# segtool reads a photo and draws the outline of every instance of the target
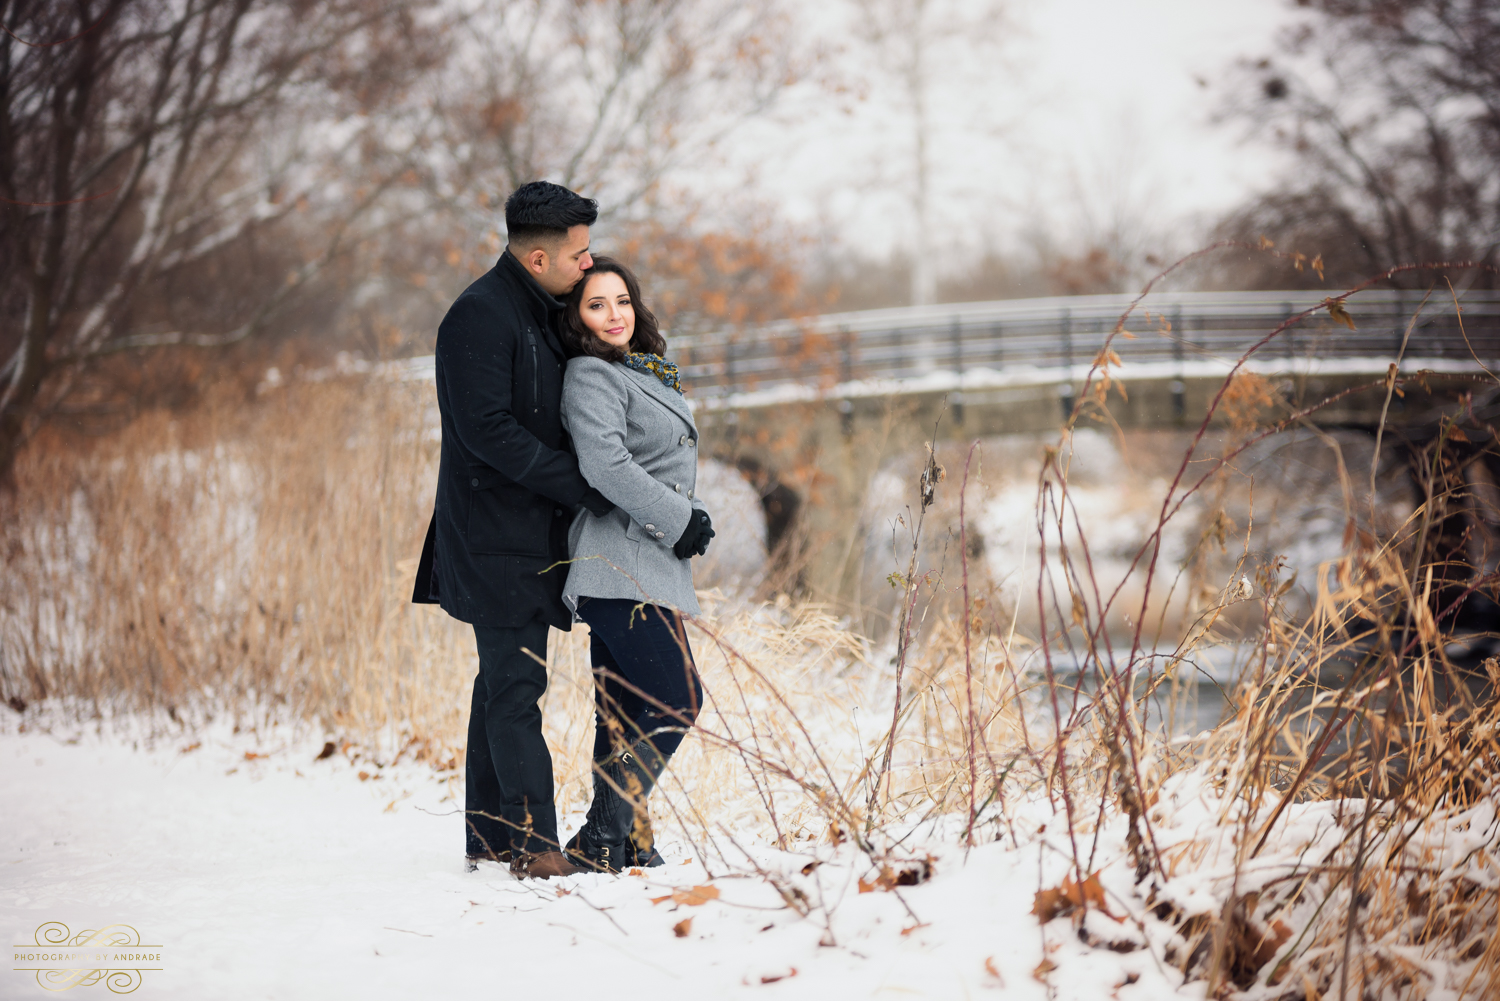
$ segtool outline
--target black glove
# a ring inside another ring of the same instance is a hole
[[[694,509],[684,533],[674,546],[674,553],[680,559],[688,559],[693,555],[705,555],[710,540],[715,536],[710,517],[706,511]]]
[[[596,516],[602,517],[608,514],[614,509],[615,505],[596,489],[590,487],[582,497],[580,504]]]

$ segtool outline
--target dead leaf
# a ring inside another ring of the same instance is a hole
[[[628,873],[629,876],[638,877],[644,877],[644,871],[640,868],[631,868]]]
[[[818,860],[814,860],[801,868],[801,874],[805,876],[809,875],[823,863]]]
[[[182,748],[180,753],[186,754],[201,748],[201,742],[195,742]]]
[[[984,967],[987,973],[999,981],[1002,988],[1004,987],[1004,979],[993,961],[993,956],[988,956],[984,961]]]
[[[333,755],[336,750],[335,744],[328,740],[324,745],[321,751],[315,758],[315,760],[323,760]]]
[[[673,927],[674,934],[679,938],[687,937],[691,933],[692,919],[689,917],[677,922]]]
[[[360,781],[366,781],[372,776],[366,771],[361,771],[357,774]]]
[[[1352,316],[1348,313],[1342,300],[1328,298],[1323,303],[1333,320],[1346,326],[1352,331],[1356,329]]]
[[[763,984],[769,984],[798,975],[798,971],[796,967],[791,967],[788,973],[775,975],[762,975],[759,981]]]
[[[1122,919],[1110,913],[1106,903],[1105,894],[1097,872],[1085,878],[1081,889],[1072,877],[1065,877],[1059,887],[1042,889],[1035,894],[1031,913],[1039,918],[1039,923],[1045,924],[1058,917],[1066,916],[1086,904],[1119,923]]]
[[[868,882],[861,877],[858,881],[858,891],[860,894],[872,892],[878,888],[878,884],[874,882]]]
[[[244,754],[244,760],[255,760],[269,757],[269,755],[250,751],[246,751]]]
[[[900,933],[903,937],[907,936],[920,929],[930,925],[927,923],[919,923],[912,926],[902,929]]]
[[[1032,976],[1040,982],[1044,982],[1047,975],[1057,969],[1057,965],[1049,959],[1044,958],[1032,971]]]
[[[573,892],[566,888],[561,887],[556,890],[556,895],[558,898],[569,895]]]
[[[720,892],[717,887],[710,885],[704,885],[688,888],[682,888],[674,889],[670,894],[650,899],[654,905],[669,900],[681,905],[692,906],[699,906],[720,897]]]

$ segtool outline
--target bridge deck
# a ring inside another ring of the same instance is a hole
[[[670,338],[673,350],[697,404],[712,409],[764,406],[797,399],[840,398],[983,389],[1081,381],[1133,297],[1088,296],[957,304],[829,315],[732,332]],[[1266,373],[1377,375],[1398,355],[1411,323],[1402,368],[1471,373],[1500,359],[1500,292],[1461,293],[1461,315],[1446,291],[1423,302],[1419,293],[1375,289],[1351,297],[1347,308],[1357,327],[1351,331],[1321,308],[1297,322],[1256,353],[1252,369]],[[1174,293],[1148,296],[1110,345],[1122,363],[1117,373],[1122,379],[1192,379],[1225,374],[1244,352],[1289,317],[1317,307],[1326,296],[1314,291],[1245,293]]]

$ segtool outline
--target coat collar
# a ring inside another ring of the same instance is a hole
[[[512,284],[523,290],[523,295],[528,307],[540,325],[548,327],[552,314],[559,312],[565,308],[565,302],[553,296],[541,287],[507,248],[496,263],[496,271],[508,278]]]
[[[621,362],[614,362],[616,367],[643,387],[652,397],[666,406],[685,420],[689,426],[696,429],[696,425],[685,397],[664,385],[655,375],[633,369]]]

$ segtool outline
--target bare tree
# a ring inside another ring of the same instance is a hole
[[[2,0],[0,9],[0,210],[7,252],[0,260],[0,378],[0,480],[8,477],[19,447],[94,360],[117,349],[165,344],[224,345],[264,329],[285,306],[353,246],[400,213],[383,196],[409,179],[420,135],[375,112],[400,104],[402,90],[436,52],[436,37],[420,23],[421,5],[385,0],[67,0]],[[270,248],[256,254],[256,242],[275,232]]]
[[[938,104],[946,98],[939,86],[963,75],[960,71],[964,61],[977,58],[994,61],[1000,28],[1005,19],[1004,4],[998,0],[967,2],[963,0],[856,0],[856,33],[880,55],[876,65],[892,72],[898,84],[909,129],[909,180],[907,188],[913,228],[908,252],[911,264],[911,304],[920,305],[934,302],[937,282],[931,231],[934,164],[931,157],[938,124]]]
[[[806,65],[790,19],[777,0],[607,0],[555,3],[544,0],[496,0],[476,5],[467,15],[444,90],[441,114],[447,125],[446,148],[452,158],[442,188],[480,227],[493,223],[493,201],[528,180],[547,178],[600,199],[605,220],[638,210],[673,170],[696,163],[745,119],[766,112]]]
[[[1468,260],[1495,264],[1500,243],[1500,8],[1490,0],[1304,0],[1305,19],[1282,34],[1278,55],[1241,66],[1228,114],[1249,124],[1253,139],[1272,142],[1286,151],[1293,168],[1270,189],[1223,224],[1229,234],[1252,238],[1262,235],[1310,257],[1321,253],[1329,282],[1342,283],[1406,262]],[[1251,282],[1285,284],[1286,274],[1248,275]],[[1413,274],[1402,280],[1427,283],[1432,276]]]

